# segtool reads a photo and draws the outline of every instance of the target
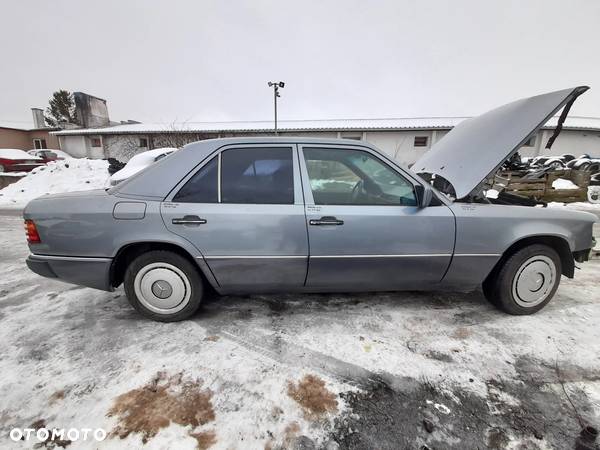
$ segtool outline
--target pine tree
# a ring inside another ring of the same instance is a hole
[[[75,112],[75,105],[73,95],[68,91],[64,90],[60,90],[53,93],[52,97],[49,101],[49,106],[46,110],[45,115],[45,120],[48,126],[55,127],[59,127],[62,121],[76,124],[77,120]]]

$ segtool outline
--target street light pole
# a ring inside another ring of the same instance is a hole
[[[269,81],[268,84],[269,87],[273,87],[274,97],[274,127],[275,135],[278,135],[277,118],[277,98],[280,97],[279,88],[284,88],[285,84],[285,83],[281,81],[277,82],[273,82]]]

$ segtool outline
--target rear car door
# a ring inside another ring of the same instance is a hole
[[[241,145],[225,147],[181,181],[161,206],[162,215],[168,229],[192,242],[200,251],[223,291],[264,291],[272,289],[302,287],[306,277],[308,250],[307,235],[296,145],[262,145]]]
[[[318,146],[306,144],[300,147],[300,157],[310,248],[309,268],[306,284],[307,288],[347,289],[351,290],[417,288],[441,281],[452,257],[455,235],[455,219],[450,209],[439,201],[433,206],[418,208],[414,186],[419,181],[386,161],[370,148],[338,145]]]

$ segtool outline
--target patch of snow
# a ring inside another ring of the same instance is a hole
[[[4,149],[3,147],[0,151],[0,158],[4,159],[15,160],[23,160],[21,159],[30,160],[42,160],[38,156],[31,155],[26,152],[22,150],[16,149]]]
[[[579,186],[578,186],[570,180],[561,178],[557,178],[552,184],[553,189],[579,189]]]
[[[446,415],[450,414],[451,410],[446,405],[438,403],[434,403],[433,401],[429,400],[427,400],[426,403],[434,406],[434,408],[443,414]]]
[[[486,197],[489,198],[495,199],[499,197],[498,196],[499,192],[495,189],[490,189],[486,191]]]
[[[600,203],[578,202],[569,203],[555,202],[549,202],[547,206],[551,208],[566,208],[579,210],[594,209],[600,209]]]
[[[26,176],[20,180],[0,190],[0,208],[23,208],[30,200],[43,195],[103,188],[108,176],[108,162],[103,160],[77,159],[69,159],[50,162],[46,165],[34,169]]]

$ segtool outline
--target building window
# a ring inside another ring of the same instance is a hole
[[[339,134],[342,139],[358,140],[356,141],[362,140],[362,133],[351,132],[347,132],[345,133],[343,132]]]
[[[414,147],[426,147],[428,144],[428,137],[426,136],[415,136],[414,141]]]
[[[94,147],[102,147],[102,143],[100,138],[98,137],[93,137],[95,138],[91,138],[91,146]]]
[[[148,139],[146,138],[140,138],[139,141],[139,147],[142,148],[148,148]]]
[[[47,149],[47,145],[45,139],[33,139],[34,148],[37,149]]]
[[[535,145],[536,139],[536,135],[532,136],[523,144],[523,146],[528,147],[534,147]]]

